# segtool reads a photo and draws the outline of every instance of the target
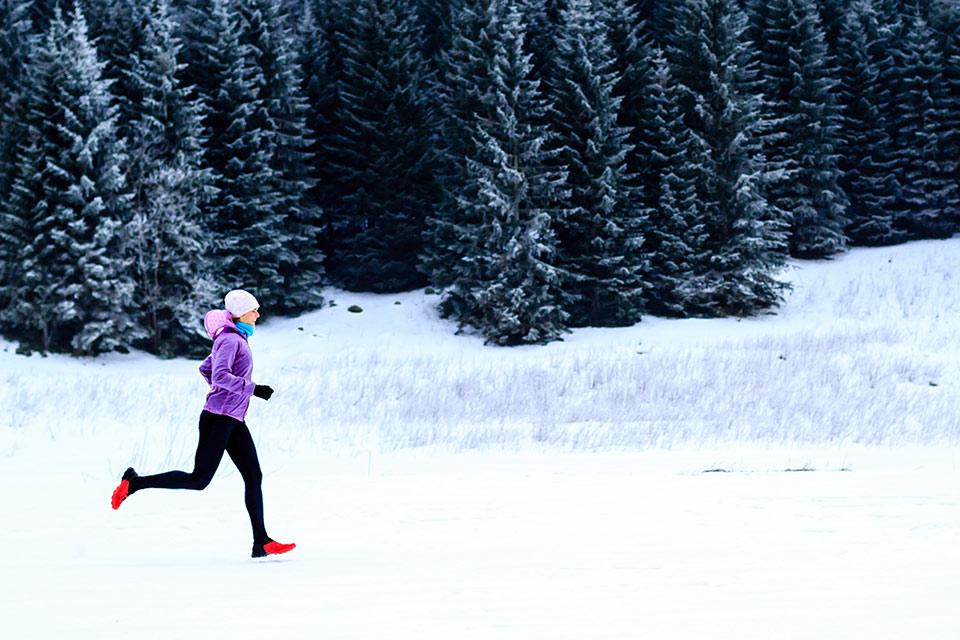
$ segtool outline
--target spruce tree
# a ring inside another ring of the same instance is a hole
[[[556,40],[562,20],[561,12],[567,0],[522,0],[520,8],[526,28],[525,47],[531,54],[534,77],[543,79],[549,74],[555,52]]]
[[[419,268],[433,286],[442,289],[452,283],[457,265],[465,257],[458,245],[457,228],[478,225],[482,221],[463,218],[475,214],[458,206],[460,195],[471,179],[465,160],[474,152],[474,124],[477,119],[494,119],[483,99],[479,88],[490,84],[489,60],[493,59],[496,37],[491,31],[491,21],[486,19],[492,3],[500,0],[484,0],[478,3],[464,0],[455,0],[452,9],[451,38],[449,47],[441,52],[435,88],[439,135],[435,139],[438,144],[436,148],[435,172],[439,194],[438,203],[426,220],[423,249]]]
[[[898,243],[903,240],[903,234],[893,228],[893,210],[897,188],[890,159],[891,144],[882,115],[886,99],[881,80],[881,69],[884,53],[877,16],[870,0],[857,0],[849,8],[838,37],[837,58],[839,77],[838,95],[841,112],[841,140],[839,164],[841,171],[841,185],[850,200],[847,210],[849,222],[845,231],[852,244],[873,246]]]
[[[828,49],[828,54],[831,58],[835,57],[838,51],[839,36],[842,29],[845,14],[849,5],[851,4],[851,0],[818,0],[820,21],[823,26],[825,39]]]
[[[7,201],[11,183],[14,177],[16,162],[16,149],[25,133],[24,120],[24,97],[27,89],[24,68],[28,54],[36,38],[33,32],[30,17],[31,0],[0,0],[0,203]],[[4,268],[0,266],[0,282]],[[0,255],[0,264],[6,261]]]
[[[338,129],[338,116],[340,104],[339,89],[343,75],[340,49],[339,20],[334,9],[337,5],[329,0],[304,0],[298,24],[300,45],[298,59],[302,74],[302,91],[307,103],[306,124],[313,137],[308,150],[310,157],[310,173],[315,180],[307,193],[308,202],[319,211],[317,243],[328,264],[334,257],[334,238],[329,221],[337,206],[336,172],[335,163],[330,161],[337,153],[334,138]]]
[[[571,276],[566,286],[572,300],[568,308],[573,326],[614,326],[634,324],[643,312],[645,258],[641,248],[643,241],[641,230],[648,213],[640,202],[636,176],[629,171],[625,163],[630,147],[627,140],[630,130],[618,123],[621,98],[614,94],[618,80],[614,57],[607,39],[605,15],[596,11],[589,0],[571,0],[562,14],[562,26],[557,42],[557,55],[549,80],[549,91],[554,107],[551,123],[557,134],[559,164],[567,169],[570,194],[564,205],[569,210],[558,230],[560,245],[559,265]]]
[[[649,257],[649,276],[648,309],[652,314],[683,317],[697,311],[698,293],[702,285],[697,267],[706,238],[704,224],[705,211],[697,196],[697,184],[704,167],[710,164],[705,142],[686,125],[678,105],[677,91],[665,56],[658,50],[653,60],[652,81],[646,84],[649,119],[645,126],[651,131],[646,138],[651,150],[649,160],[656,168],[649,219],[646,224],[644,249]]]
[[[135,107],[142,99],[134,82],[132,64],[136,53],[142,51],[145,45],[145,17],[148,12],[147,0],[87,0],[86,15],[88,19],[91,38],[95,41],[99,58],[105,63],[104,78],[111,80],[111,92],[116,99],[119,109],[118,131],[121,138],[131,137],[130,124],[134,117]]]
[[[531,56],[523,50],[524,33],[519,10],[513,2],[502,8],[498,1],[485,4],[487,25],[484,31],[494,39],[488,85],[477,87],[491,117],[477,117],[474,122],[474,148],[467,160],[469,180],[456,205],[466,212],[457,218],[468,222],[457,228],[457,251],[464,257],[455,265],[453,282],[445,293],[442,306],[446,314],[481,331],[488,342],[506,345],[545,342],[558,339],[565,330],[566,319],[562,277],[555,264],[557,245],[553,224],[559,214],[557,204],[563,195],[564,174],[549,166],[550,153],[544,150],[550,134],[544,123],[546,107],[532,74]]]
[[[638,184],[637,196],[644,207],[651,208],[656,206],[664,167],[657,146],[661,142],[659,124],[655,122],[656,110],[661,107],[657,102],[661,97],[658,93],[652,50],[648,44],[636,8],[626,0],[603,0],[603,14],[607,19],[607,29],[612,50],[616,59],[615,68],[619,79],[614,94],[622,98],[619,114],[619,123],[630,131],[627,141],[631,148],[626,155],[626,166],[637,176]]]
[[[960,7],[956,2],[941,0],[934,4],[931,23],[936,28],[937,50],[941,53],[942,82],[945,104],[944,136],[941,141],[942,153],[948,173],[953,176],[954,191],[948,200],[954,224],[960,225],[960,157]]]
[[[355,8],[344,30],[342,43],[344,74],[338,90],[340,100],[337,131],[332,142],[338,151],[334,157],[338,200],[330,221],[336,238],[330,266],[334,279],[348,289],[383,292],[408,290],[426,284],[416,267],[421,252],[425,213],[435,205],[429,156],[430,116],[426,88],[429,81],[421,49],[420,30],[408,0],[362,0]]]
[[[4,221],[4,242],[17,242],[16,270],[7,286],[12,302],[1,314],[10,331],[27,344],[46,350],[71,351],[80,354],[93,354],[128,345],[143,334],[131,317],[133,286],[128,267],[120,252],[121,232],[128,214],[129,198],[121,168],[124,157],[123,146],[117,141],[115,125],[117,114],[94,47],[88,39],[85,19],[78,7],[68,24],[57,9],[46,36],[34,50],[26,74],[32,79],[27,99],[27,141],[21,145],[18,171]]]
[[[169,356],[186,352],[201,343],[195,327],[197,314],[216,300],[210,292],[223,289],[229,283],[217,283],[212,279],[211,244],[203,209],[215,195],[213,171],[203,166],[202,104],[181,85],[177,74],[183,69],[178,61],[181,46],[167,0],[148,0],[143,17],[143,43],[122,66],[128,70],[126,84],[134,98],[128,102],[130,148],[127,175],[133,197],[131,204],[133,215],[127,230],[127,250],[132,259],[137,287],[136,299],[150,302],[141,306],[138,320],[151,334],[142,346],[153,352]]]
[[[285,231],[284,212],[280,205],[285,199],[279,191],[279,179],[274,165],[278,134],[264,96],[266,81],[258,61],[259,53],[252,45],[241,41],[242,17],[236,10],[232,0],[215,0],[211,17],[215,25],[216,42],[206,51],[207,58],[204,67],[211,73],[213,93],[204,96],[209,111],[204,121],[210,136],[205,151],[205,162],[215,173],[218,192],[209,208],[214,239],[214,260],[222,281],[231,287],[252,289],[265,308],[282,308],[284,293],[282,266],[295,262]]]
[[[676,32],[668,52],[678,89],[678,100],[685,123],[703,143],[706,151],[697,176],[697,197],[704,208],[704,258],[697,267],[702,284],[697,312],[709,315],[750,315],[777,306],[787,285],[775,278],[787,255],[787,225],[782,212],[766,203],[765,192],[771,182],[782,178],[776,168],[766,164],[763,153],[769,129],[762,112],[763,103],[753,66],[752,53],[745,33],[746,17],[733,0],[698,0],[686,4],[679,12]]]
[[[846,197],[838,185],[839,172],[837,167],[836,140],[839,134],[837,109],[832,93],[834,82],[828,73],[827,50],[819,24],[817,11],[812,0],[757,1],[752,4],[752,23],[750,32],[759,55],[759,68],[768,114],[774,122],[766,152],[767,160],[784,168],[789,174],[789,179],[772,185],[766,196],[770,204],[788,213],[791,221],[790,251],[793,256],[803,258],[823,258],[844,250],[846,245],[844,233]]]
[[[942,60],[934,48],[933,33],[925,19],[916,13],[903,16],[904,28],[902,36],[894,49],[895,99],[893,106],[893,121],[894,167],[900,186],[896,207],[895,226],[915,238],[942,238],[951,236],[955,232],[956,182],[949,169],[955,158],[948,158],[945,153],[948,136],[952,133],[947,127],[953,116],[949,108],[950,102],[942,80]]]
[[[252,56],[251,61],[263,83],[257,86],[257,98],[265,109],[263,125],[268,147],[268,161],[273,173],[271,213],[281,222],[278,231],[285,250],[279,256],[279,272],[283,279],[282,289],[272,292],[272,307],[280,312],[292,313],[314,308],[322,302],[323,255],[320,251],[318,237],[322,214],[319,209],[307,196],[315,181],[310,150],[312,134],[306,124],[308,105],[302,90],[302,73],[298,66],[293,47],[294,39],[280,0],[239,0],[236,5],[240,18],[239,42]]]

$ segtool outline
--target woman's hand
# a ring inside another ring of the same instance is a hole
[[[275,391],[269,386],[265,385],[255,385],[253,395],[257,397],[261,398],[265,400],[269,400]]]

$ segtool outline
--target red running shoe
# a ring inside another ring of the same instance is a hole
[[[129,488],[129,483],[133,478],[138,477],[133,468],[128,468],[124,473],[120,483],[112,494],[111,503],[113,509],[117,510],[130,493]]]
[[[271,540],[264,545],[254,544],[251,557],[256,558],[265,557],[269,555],[277,555],[286,553],[296,548],[296,543],[279,543]]]

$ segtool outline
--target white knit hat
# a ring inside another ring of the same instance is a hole
[[[226,310],[235,318],[239,317],[250,311],[259,307],[259,303],[255,297],[250,293],[244,290],[237,289],[227,293],[224,300]]]

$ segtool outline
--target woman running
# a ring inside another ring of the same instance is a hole
[[[253,334],[259,314],[259,303],[253,295],[243,290],[232,290],[224,299],[226,309],[207,312],[205,319],[205,328],[213,340],[212,352],[200,366],[200,372],[211,387],[199,421],[199,438],[193,472],[174,471],[148,476],[139,476],[132,467],[127,469],[112,496],[112,508],[117,510],[125,499],[137,491],[150,488],[203,490],[211,482],[225,451],[241,473],[245,487],[245,501],[253,532],[252,558],[281,554],[294,549],[296,545],[274,542],[265,531],[261,484],[262,476],[254,443],[244,419],[252,395],[268,401],[273,393],[272,387],[252,383],[253,360],[247,339]]]

